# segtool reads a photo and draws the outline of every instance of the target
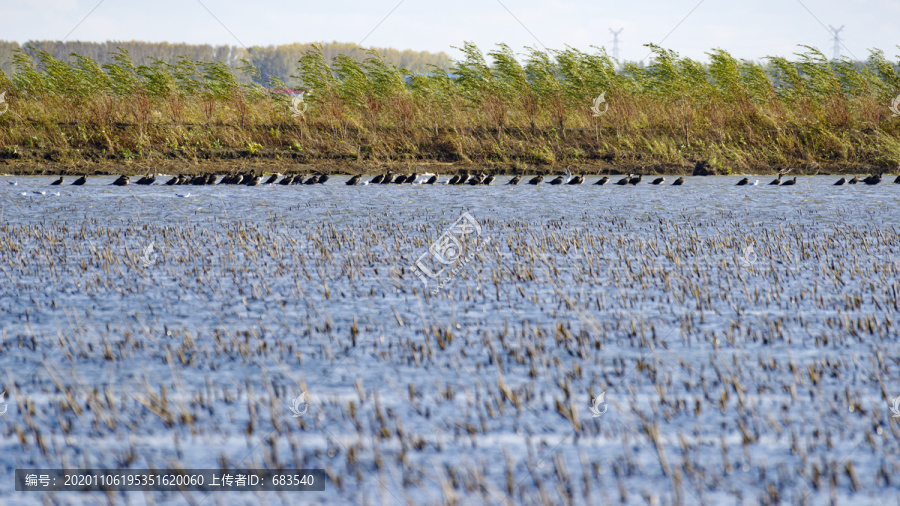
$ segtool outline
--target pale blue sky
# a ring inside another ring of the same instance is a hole
[[[113,0],[66,0],[0,0],[1,39],[18,41],[68,38],[87,41],[130,40],[223,44],[262,45],[335,40],[384,47],[448,52],[452,57],[459,54],[451,48],[469,39],[485,49],[503,41],[518,51],[525,45],[557,49],[569,45],[588,51],[590,45],[606,46],[612,52],[610,28],[624,28],[620,38],[620,59],[639,60],[647,55],[643,43],[658,43],[674,29],[661,45],[691,57],[705,60],[704,52],[714,47],[722,47],[738,57],[756,59],[769,55],[791,55],[799,44],[813,45],[832,55],[832,41],[825,25],[844,26],[842,54],[865,58],[872,47],[882,48],[893,61],[900,50],[900,1],[868,0],[767,0],[750,1],[706,0],[631,1],[621,2],[570,0],[461,0],[438,2],[431,0],[304,1],[258,0],[254,2],[231,0]]]

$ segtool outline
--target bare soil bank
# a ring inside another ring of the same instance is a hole
[[[368,175],[391,171],[396,174],[405,173],[433,173],[450,175],[467,171],[471,173],[481,172],[497,175],[544,175],[562,173],[568,170],[574,174],[599,175],[629,174],[662,175],[708,175],[775,174],[781,171],[795,175],[809,175],[824,174],[845,175],[898,172],[897,168],[845,162],[808,163],[795,166],[762,165],[745,170],[726,172],[710,167],[702,160],[682,164],[664,163],[641,164],[632,162],[621,163],[600,161],[589,163],[548,164],[496,163],[415,161],[387,161],[332,159],[298,161],[285,157],[283,152],[277,153],[261,152],[251,157],[240,157],[231,152],[222,157],[209,159],[190,159],[168,158],[129,161],[96,159],[71,162],[54,161],[51,153],[36,150],[16,157],[0,157],[0,174],[17,175],[91,175],[198,174],[222,174],[242,172],[291,174]]]

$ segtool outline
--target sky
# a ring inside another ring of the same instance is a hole
[[[619,57],[623,60],[643,60],[649,54],[644,44],[655,43],[689,57],[706,61],[706,52],[713,48],[724,48],[736,57],[757,60],[771,55],[788,56],[803,49],[798,44],[815,46],[831,57],[834,43],[828,26],[841,27],[841,55],[864,60],[872,47],[882,49],[892,61],[900,54],[900,0],[684,0],[611,2],[599,0],[370,0],[362,1],[202,0],[0,0],[0,40],[48,40],[115,41],[130,40],[242,45],[270,45],[319,41],[355,42],[367,46],[447,52],[452,58],[460,55],[456,47],[470,40],[486,51],[503,42],[519,53],[527,46],[560,50],[568,46],[591,52],[591,46],[605,46],[612,55],[613,37],[609,30],[622,30],[619,39]]]

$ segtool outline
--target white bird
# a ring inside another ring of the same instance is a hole
[[[568,183],[572,178],[572,174],[567,170],[565,174],[565,179],[563,184],[568,184]]]
[[[53,196],[60,196],[61,194],[60,192],[56,192],[56,193],[51,192],[50,195]]]
[[[192,196],[190,192],[186,193],[188,194],[176,194],[177,197],[182,198],[187,198]]]
[[[26,196],[29,194],[27,192],[23,192],[19,195]]]
[[[755,180],[753,184],[753,186],[757,186],[759,184],[759,180]]]

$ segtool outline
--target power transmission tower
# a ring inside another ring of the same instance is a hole
[[[837,61],[840,57],[840,38],[839,33],[844,29],[844,25],[837,29],[830,25],[828,26],[833,34],[833,39],[834,43],[833,48],[833,59]]]
[[[614,38],[613,45],[613,55],[614,59],[619,60],[619,42],[618,35],[624,30],[622,29],[615,31],[609,28],[610,33],[612,33]]]

